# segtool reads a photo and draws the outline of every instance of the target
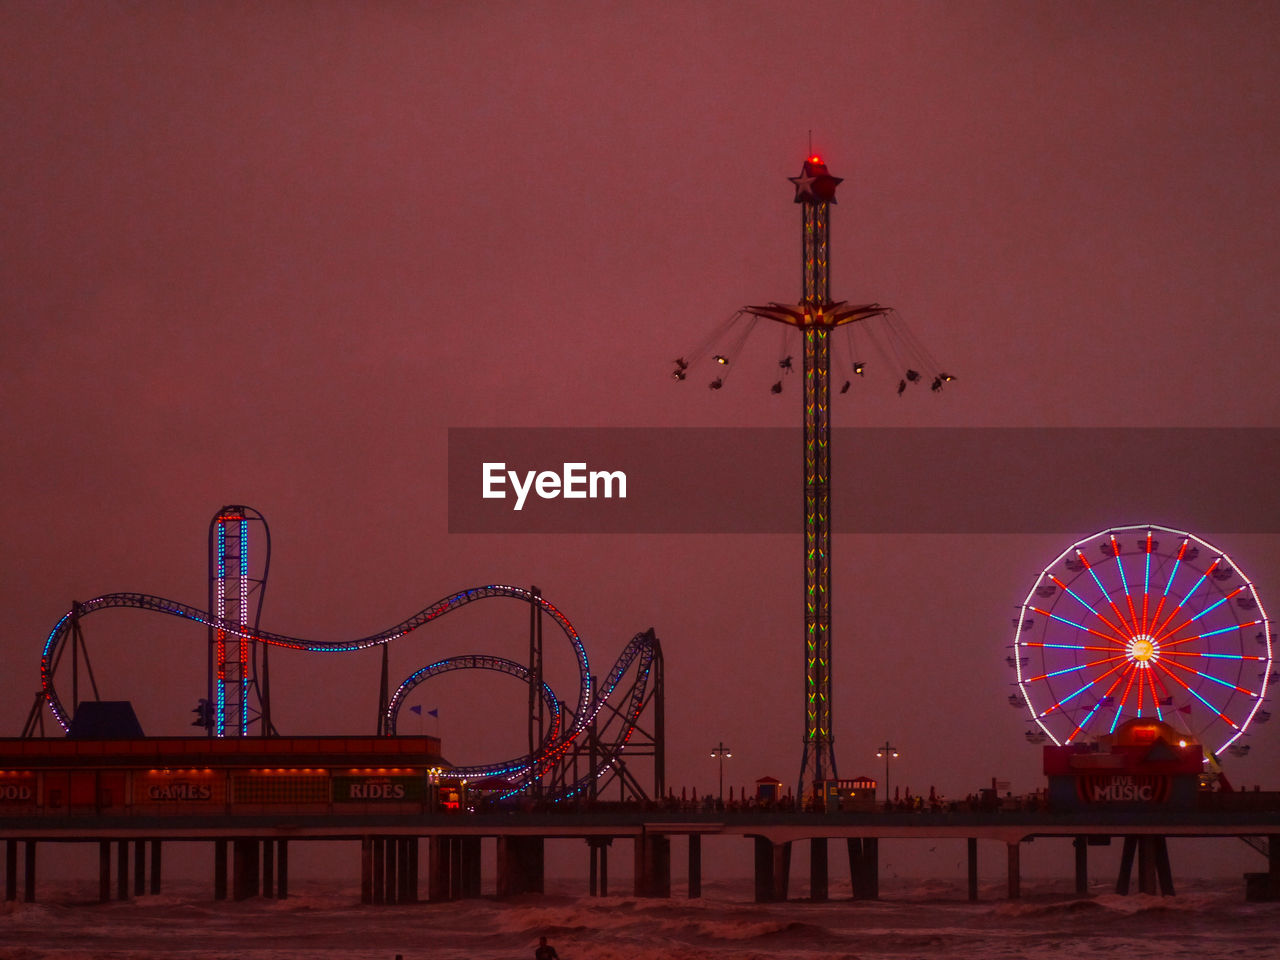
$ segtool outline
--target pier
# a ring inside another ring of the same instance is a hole
[[[425,873],[427,902],[481,896],[483,839],[496,839],[492,876],[497,897],[542,893],[544,886],[544,849],[547,841],[582,840],[585,893],[671,897],[673,866],[684,860],[688,897],[701,895],[704,838],[735,837],[754,845],[756,900],[766,902],[789,898],[791,849],[800,840],[823,852],[843,840],[854,900],[879,897],[879,849],[887,842],[916,839],[964,841],[968,865],[968,898],[977,899],[978,853],[1005,858],[1008,898],[1020,896],[1021,844],[1041,837],[1071,840],[1072,858],[1063,871],[1074,870],[1077,892],[1087,892],[1088,846],[1117,838],[1124,843],[1118,892],[1129,892],[1128,868],[1136,862],[1138,891],[1172,893],[1173,877],[1163,843],[1169,837],[1248,838],[1267,849],[1267,870],[1251,876],[1251,889],[1268,899],[1280,896],[1280,810],[1272,795],[1243,794],[1241,798],[1269,801],[1264,808],[1181,811],[1086,811],[1060,814],[1034,810],[832,814],[767,811],[679,811],[620,809],[465,813],[232,815],[12,817],[0,818],[6,900],[37,900],[39,847],[51,843],[89,843],[99,847],[99,891],[101,901],[161,892],[163,854],[191,843],[211,843],[215,850],[211,898],[288,897],[289,850],[302,842],[349,841],[360,870],[362,902],[390,904],[420,902],[419,876]],[[609,877],[608,850],[630,843],[634,866],[629,884]],[[810,898],[827,899],[828,868],[838,869],[837,858],[811,858]]]

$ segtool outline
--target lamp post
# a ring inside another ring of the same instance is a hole
[[[719,760],[719,797],[722,804],[724,799],[723,792],[723,765],[724,759],[732,757],[732,751],[721,742],[716,747],[712,748],[710,756]]]
[[[899,757],[897,749],[886,740],[885,744],[877,750],[876,756],[885,758],[885,776],[886,806],[890,803],[889,784],[889,768],[890,760]]]

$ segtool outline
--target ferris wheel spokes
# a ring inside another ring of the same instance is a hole
[[[1251,583],[1225,554],[1192,535],[1150,525],[1112,529],[1072,545],[1045,569],[1027,597],[1016,625],[1014,647],[1024,653],[1010,658],[1032,719],[1054,743],[1073,742],[1088,731],[1111,732],[1129,717],[1173,720],[1211,748],[1220,736],[1222,750],[1243,734],[1265,698],[1272,657],[1268,621]],[[1256,663],[1261,684],[1245,678],[1244,671]],[[1244,646],[1255,628],[1262,652]],[[1092,542],[1103,555],[1092,562],[1086,550]],[[1194,562],[1205,553],[1205,565]]]

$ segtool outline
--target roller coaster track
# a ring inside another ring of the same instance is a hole
[[[606,743],[595,742],[601,761],[589,775],[568,781],[562,776],[550,799],[561,799],[579,794],[620,762],[622,752],[631,739],[649,697],[651,670],[660,648],[652,630],[633,636],[596,692],[585,646],[567,617],[538,594],[520,587],[494,584],[465,590],[445,597],[398,624],[366,637],[345,641],[314,641],[247,627],[244,623],[220,618],[190,605],[143,593],[109,593],[77,604],[59,619],[47,637],[42,651],[40,671],[43,695],[59,725],[68,730],[71,721],[56,691],[54,676],[62,649],[78,622],[91,613],[118,607],[160,613],[202,624],[248,642],[314,653],[338,653],[359,651],[400,639],[443,615],[482,599],[506,598],[537,605],[558,624],[572,648],[580,672],[576,705],[566,709],[548,684],[543,683],[542,695],[550,722],[540,746],[532,753],[496,763],[454,767],[444,776],[462,778],[503,778],[513,794],[541,779],[570,756],[590,729],[599,734],[597,719],[606,706],[610,717],[606,727],[613,739]],[[420,669],[405,680],[387,703],[386,733],[394,735],[397,716],[408,692],[424,681],[452,670],[476,669],[494,670],[532,683],[528,667],[505,658],[471,654],[439,660]],[[607,704],[634,665],[635,670],[620,709]]]

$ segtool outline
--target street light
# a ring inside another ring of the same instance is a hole
[[[889,784],[889,768],[890,760],[899,757],[897,749],[886,740],[885,744],[877,750],[876,756],[885,758],[885,776],[886,806],[890,803]]]
[[[719,797],[722,804],[724,799],[723,788],[723,763],[725,758],[731,758],[733,753],[721,741],[716,747],[712,748],[710,756],[719,760]]]

